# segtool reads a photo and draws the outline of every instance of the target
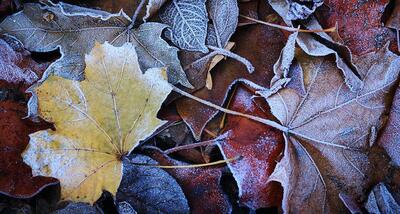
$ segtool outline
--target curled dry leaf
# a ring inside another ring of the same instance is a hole
[[[222,189],[220,183],[222,175],[222,168],[210,167],[205,168],[196,168],[174,169],[166,169],[177,181],[181,186],[187,198],[193,214],[214,213],[231,213],[232,209],[230,202]],[[148,151],[150,156],[163,165],[177,166],[188,165],[187,163],[175,160],[165,155],[160,151],[153,149],[155,150]]]
[[[370,155],[373,153],[369,146],[370,130],[381,126],[381,118],[390,101],[390,92],[397,80],[400,69],[400,58],[391,52],[385,47],[378,52],[356,57],[354,61],[362,73],[363,87],[359,92],[351,92],[344,82],[343,78],[331,58],[325,57],[315,58],[307,57],[304,53],[296,57],[299,61],[303,69],[302,87],[282,89],[267,99],[273,113],[287,129],[284,135],[286,140],[286,146],[283,159],[278,164],[270,179],[281,182],[284,189],[283,208],[284,212],[306,212],[311,209],[318,213],[333,212],[340,212],[346,210],[345,206],[340,202],[339,193],[342,192],[358,200],[362,197],[369,183],[374,178],[375,164],[383,156],[377,156],[378,160],[372,160]]]
[[[181,188],[175,179],[162,169],[156,167],[144,166],[138,166],[132,163],[146,164],[153,165],[158,165],[158,163],[150,157],[142,155],[135,155],[134,157],[124,160],[124,171],[122,180],[116,196],[117,202],[128,202],[138,213],[173,213],[180,214],[189,213],[189,207],[188,202]]]
[[[163,23],[168,24],[171,28],[171,34],[172,42],[180,48],[190,51],[199,51],[204,53],[208,53],[208,49],[205,44],[206,44],[208,17],[206,9],[205,0],[171,0],[165,7],[163,11],[161,11],[159,15]]]
[[[146,6],[146,13],[143,19],[145,21],[150,18],[156,15],[157,13],[161,8],[168,0],[148,0],[148,2]]]
[[[159,67],[167,67],[169,81],[173,84],[180,83],[187,87],[191,87],[181,66],[177,56],[178,49],[170,46],[161,37],[161,33],[167,26],[159,23],[145,23],[135,30],[127,29],[131,21],[129,17],[123,12],[115,14],[75,6],[63,3],[56,4],[50,3],[46,5],[29,3],[24,5],[24,10],[9,17],[2,22],[0,26],[5,32],[18,38],[29,51],[46,52],[55,50],[60,47],[62,57],[50,65],[46,73],[54,73],[57,75],[71,79],[78,80],[83,79],[83,74],[85,67],[84,55],[89,53],[94,46],[95,41],[102,43],[108,41],[115,46],[121,46],[126,42],[130,42],[134,44],[136,50],[140,56],[139,61],[140,66],[143,72],[150,68]]]
[[[127,43],[121,47],[114,47],[107,42],[103,45],[96,44],[92,51],[86,58],[85,80],[81,82],[64,79],[56,76],[51,76],[35,90],[37,94],[39,103],[39,115],[48,121],[54,122],[55,130],[40,131],[30,135],[30,144],[23,155],[24,161],[30,165],[34,175],[43,175],[58,178],[61,182],[61,194],[62,200],[82,201],[92,203],[98,199],[104,189],[115,194],[122,178],[122,157],[130,153],[139,142],[147,137],[164,123],[156,117],[157,113],[163,102],[172,89],[165,79],[162,69],[150,69],[144,75],[140,69],[136,53],[133,44]]]
[[[214,85],[212,91],[204,88],[192,94],[196,96],[214,103],[220,105],[224,103],[228,92],[232,85],[239,81],[243,81],[249,83],[251,81],[261,86],[268,87],[273,74],[273,64],[277,61],[280,52],[284,44],[284,40],[280,31],[266,26],[258,25],[250,25],[238,30],[238,34],[232,38],[236,45],[235,49],[235,53],[248,59],[254,65],[255,69],[254,73],[249,74],[246,67],[237,61],[229,58],[215,66],[212,72]],[[181,117],[188,125],[191,129],[195,137],[199,140],[205,125],[219,112],[188,98],[184,98],[176,101],[177,110]],[[264,44],[261,48],[259,44]],[[252,38],[250,41],[248,38]]]
[[[242,156],[238,161],[227,163],[239,187],[239,199],[240,203],[254,209],[275,206],[279,206],[282,199],[281,190],[279,184],[273,182],[269,182],[269,177],[275,168],[276,163],[279,159],[284,147],[284,141],[280,131],[260,123],[238,116],[227,115],[224,129],[222,133],[218,138],[218,144],[225,158],[232,158]],[[273,118],[266,105],[265,102],[258,102],[253,98],[254,94],[242,86],[237,88],[230,103],[229,109],[265,118]]]

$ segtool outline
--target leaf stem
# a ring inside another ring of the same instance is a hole
[[[223,140],[224,139],[211,139],[213,140],[209,140],[201,142],[189,144],[188,145],[178,146],[164,151],[165,154],[168,154],[183,150],[191,149],[202,146],[206,146],[211,145]]]
[[[255,72],[254,71],[255,69],[253,65],[246,59],[230,51],[226,50],[225,49],[213,46],[206,46],[210,49],[217,52],[217,53],[234,59],[237,60],[245,65],[249,73]]]
[[[232,162],[237,160],[241,158],[241,156],[238,156],[236,157],[224,160],[217,161],[213,162],[200,164],[182,165],[172,166],[164,165],[148,164],[142,163],[138,163],[130,162],[131,164],[141,166],[145,166],[161,168],[166,169],[178,169],[191,168],[195,168],[204,167],[213,166],[226,163]]]
[[[205,105],[213,108],[231,115],[241,116],[270,126],[275,128],[286,133],[289,132],[289,128],[283,126],[278,123],[271,120],[270,120],[255,116],[246,114],[239,112],[230,110],[217,105],[192,95],[180,89],[175,86],[171,85],[172,86],[174,91],[184,96],[194,100],[201,103]]]
[[[263,24],[268,26],[273,27],[291,32],[302,32],[309,33],[326,32],[334,32],[336,29],[336,27],[332,27],[327,29],[315,30],[311,30],[301,29],[290,27],[280,25],[268,22],[266,22],[256,19],[243,15],[240,14],[239,16],[246,19],[253,21],[257,23]]]
[[[132,29],[134,26],[137,18],[144,5],[146,2],[146,0],[141,0],[140,4],[139,4],[134,13],[132,17],[132,20],[130,25],[129,25],[128,29]]]

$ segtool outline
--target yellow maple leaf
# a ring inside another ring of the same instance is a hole
[[[53,122],[57,130],[46,130],[37,132],[30,135],[30,143],[23,155],[24,161],[31,166],[34,175],[52,176],[59,179],[61,183],[61,196],[63,200],[79,201],[93,203],[98,199],[104,189],[115,194],[119,186],[122,176],[122,157],[132,151],[139,142],[147,137],[165,122],[156,117],[157,113],[166,97],[173,89],[165,79],[166,75],[163,69],[150,69],[143,74],[139,67],[137,56],[133,44],[127,43],[121,47],[114,47],[106,42],[103,46],[97,43],[92,51],[86,58],[85,80],[80,82],[69,80],[54,76],[49,77],[43,84],[36,89],[39,101],[39,115],[48,121]]]

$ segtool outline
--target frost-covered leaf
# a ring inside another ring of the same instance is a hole
[[[88,204],[82,203],[69,203],[66,207],[55,211],[53,214],[83,214],[81,213],[88,214],[98,214],[103,213],[95,208],[97,207],[94,207]]]
[[[379,214],[392,213],[394,214],[399,212],[400,210],[400,206],[393,197],[389,190],[386,188],[385,184],[381,183],[379,183],[373,188],[368,197],[368,199],[365,205],[366,210],[370,213]]]
[[[270,0],[268,1],[272,4],[279,5],[282,9],[283,18],[289,20],[293,20],[304,19],[308,18],[311,14],[315,12],[316,9],[324,3],[324,0]]]
[[[400,88],[398,87],[395,95],[394,96],[390,112],[389,118],[385,127],[382,132],[378,141],[378,145],[382,146],[386,151],[391,158],[394,165],[400,168]]]
[[[350,50],[345,46],[337,42],[334,42],[330,36],[324,32],[315,33],[321,38],[317,39],[310,33],[298,33],[297,35],[296,42],[300,47],[303,51],[312,56],[323,56],[334,55],[336,59],[336,63],[338,68],[342,71],[345,78],[345,82],[349,88],[353,91],[358,91],[362,86],[362,81],[360,80],[358,71],[356,66],[353,65]],[[292,21],[286,17],[290,6],[287,1],[273,0],[269,0],[269,2],[273,8],[283,19],[286,24],[293,27]],[[322,28],[314,17],[311,16],[307,21],[303,23],[307,29],[312,30],[321,30]]]
[[[124,171],[121,183],[116,197],[118,202],[122,202],[123,201],[129,203],[138,213],[175,213],[179,214],[184,213],[189,213],[189,207],[188,202],[181,188],[174,178],[170,176],[167,172],[157,167],[141,166],[130,164],[133,163],[157,165],[158,163],[149,157],[142,155],[135,155],[134,157],[124,161]]]
[[[199,51],[205,53],[209,52],[206,46],[207,27],[208,21],[205,0],[171,0],[166,6],[163,11],[161,11],[159,15],[163,23],[168,24],[171,28],[172,36],[172,40],[175,45],[182,49],[190,51]]]
[[[210,41],[207,41],[208,44],[223,48],[227,45],[230,38],[235,31],[237,26],[238,21],[239,9],[237,4],[237,0],[210,0],[207,4],[209,15],[212,22],[212,31],[216,38],[216,45],[210,43]],[[209,29],[209,34],[211,33]]]
[[[121,157],[130,153],[139,142],[143,140],[164,123],[156,117],[157,113],[166,97],[173,89],[165,79],[162,69],[150,69],[144,75],[139,67],[138,60],[133,44],[127,43],[120,47],[115,47],[106,42],[104,45],[97,44],[92,51],[86,58],[85,80],[79,82],[55,76],[51,76],[35,90],[37,94],[39,106],[39,115],[48,121],[54,122],[55,130],[40,131],[30,135],[30,144],[23,155],[24,161],[30,165],[34,175],[43,175],[58,178],[61,183],[61,196],[63,200],[79,201],[92,203],[98,199],[104,189],[115,194],[122,178],[122,164]]]
[[[205,168],[204,168],[167,169],[165,170],[174,177],[181,186],[183,191],[188,199],[189,205],[191,208],[190,212],[194,214],[213,213],[232,213],[232,206],[220,183],[221,183],[223,167],[209,167]],[[189,165],[187,163],[173,159],[169,157],[159,150],[153,149],[151,151],[147,151],[151,157],[158,161],[162,165],[169,165],[176,166]]]
[[[30,57],[30,53],[24,49],[21,43],[10,37],[4,36],[0,36],[0,79],[13,84],[17,84],[22,83],[26,85],[30,85],[34,82],[38,80],[40,75],[43,73],[46,68],[46,64],[38,64]]]
[[[269,182],[269,177],[275,169],[276,163],[279,159],[284,147],[284,141],[280,131],[260,123],[238,116],[227,115],[224,128],[219,136],[216,140],[221,151],[225,158],[234,158],[241,155],[241,159],[227,164],[235,179],[239,188],[239,202],[255,210],[256,209],[266,207],[279,206],[282,199],[280,184]],[[253,99],[254,93],[242,86],[237,86],[235,93],[230,101],[228,108],[232,110],[265,118],[273,118],[265,102],[261,102],[263,99]]]
[[[95,42],[104,43],[106,40],[115,46],[121,46],[127,42],[131,42],[135,45],[135,49],[141,57],[139,59],[140,66],[143,72],[150,68],[159,67],[167,67],[169,80],[173,84],[180,83],[185,86],[190,87],[189,83],[177,57],[177,48],[171,47],[161,38],[161,34],[166,25],[155,23],[147,23],[142,25],[137,29],[131,30],[127,28],[132,20],[124,13],[112,14],[102,11],[84,8],[62,3],[57,4],[49,3],[47,5],[30,3],[24,5],[24,10],[9,17],[2,22],[0,26],[5,32],[18,38],[29,51],[46,52],[55,50],[59,47],[63,56],[51,65],[46,72],[51,73],[71,79],[78,80],[83,79],[83,72],[85,68],[84,55],[89,53],[94,46]]]
[[[284,156],[272,175],[271,179],[281,182],[284,189],[283,208],[285,212],[306,212],[312,210],[318,213],[333,212],[338,212],[346,210],[339,198],[339,193],[343,192],[359,201],[376,171],[374,163],[379,162],[371,159],[370,155],[375,154],[371,151],[369,140],[371,130],[381,126],[381,118],[390,101],[390,92],[397,81],[400,70],[400,58],[391,52],[386,47],[378,52],[354,58],[354,61],[359,68],[363,86],[359,92],[353,92],[347,87],[334,62],[328,57],[313,58],[303,54],[296,57],[303,68],[303,78],[301,82],[304,87],[288,88],[283,89],[267,99],[273,113],[283,125],[289,129],[285,132],[286,146]],[[381,154],[378,158],[382,158]]]

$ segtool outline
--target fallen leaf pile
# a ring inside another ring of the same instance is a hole
[[[43,1],[3,0],[0,6],[0,213],[280,213],[400,213],[400,0],[363,1],[311,0],[168,0]]]

